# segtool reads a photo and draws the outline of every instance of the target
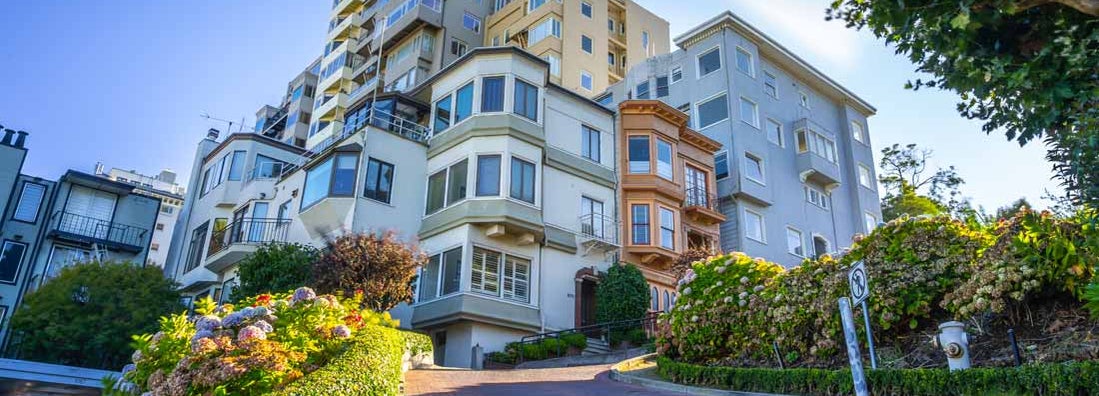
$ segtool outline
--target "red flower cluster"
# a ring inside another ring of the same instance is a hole
[[[347,325],[357,328],[361,327],[363,324],[363,318],[358,312],[354,312],[349,315],[344,317],[343,320]]]
[[[258,296],[257,295],[256,301],[253,305],[253,307],[260,306],[267,306],[271,303],[272,297],[270,294],[262,294]]]

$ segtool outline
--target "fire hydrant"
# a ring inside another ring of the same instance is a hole
[[[940,334],[933,339],[934,346],[943,350],[947,357],[950,371],[966,369],[970,368],[970,357],[968,345],[969,344],[968,335],[965,331],[965,324],[955,321],[952,321],[939,324]]]

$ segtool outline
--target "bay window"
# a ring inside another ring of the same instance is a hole
[[[649,205],[645,204],[633,204],[631,207],[631,240],[633,245],[646,245],[650,244],[650,226]]]
[[[510,197],[533,204],[535,203],[535,164],[518,158],[511,158],[511,172]]]
[[[530,299],[529,287],[530,281],[530,260],[478,247],[473,250],[471,277],[471,292],[488,295],[522,303],[529,303]]]
[[[446,97],[437,101],[435,105],[435,114],[433,130],[434,133],[439,133],[449,128],[451,116],[452,96],[448,94]]]
[[[538,88],[532,84],[516,79],[514,90],[514,113],[527,118],[533,121],[537,122]]]
[[[422,269],[419,277],[418,302],[430,301],[446,295],[458,292],[461,278],[462,247],[458,247],[429,257],[428,263]]]
[[[628,149],[629,172],[635,174],[648,173],[651,171],[650,156],[650,145],[648,136],[629,136]]]
[[[456,124],[472,115],[473,101],[473,91],[474,89],[472,81],[464,86],[458,89],[455,95],[454,124]]]
[[[673,180],[673,162],[672,144],[661,139],[657,139],[657,173],[659,176],[669,180]]]
[[[426,214],[431,214],[445,207],[461,201],[465,199],[467,194],[466,191],[468,160],[463,160],[452,165],[429,176],[428,181],[428,185],[426,209]]]
[[[799,129],[796,135],[798,153],[811,152],[831,162],[836,162],[837,158],[836,149],[834,141],[817,131],[810,129]]]
[[[475,196],[500,196],[501,155],[481,155],[477,157],[476,187]]]
[[[498,112],[503,111],[504,103],[504,85],[505,81],[503,76],[495,76],[493,77],[485,77],[480,80],[482,81],[481,88],[481,105],[480,112]]]
[[[670,209],[664,207],[660,207],[660,238],[661,247],[671,250],[675,250],[675,213]]]
[[[353,196],[356,179],[358,155],[357,153],[340,153],[323,160],[320,164],[307,171],[305,183],[303,190],[301,208],[307,208],[327,197],[341,197]]]

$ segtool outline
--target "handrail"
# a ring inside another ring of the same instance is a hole
[[[579,216],[580,228],[580,233],[583,237],[598,239],[613,244],[617,244],[618,240],[617,235],[620,223],[612,217],[603,214],[595,213],[591,213]]]
[[[685,189],[684,207],[701,207],[717,211],[717,202],[716,195],[708,192],[706,188],[702,187],[694,187]]]
[[[561,336],[571,334],[584,334],[587,336],[595,335],[601,338],[609,335],[612,330],[641,328],[650,334],[654,334],[656,329],[655,326],[661,312],[647,312],[643,317],[636,319],[623,320],[583,326],[575,328],[542,333],[524,336],[517,342],[518,358],[518,363],[522,363],[524,359],[523,345],[539,342],[543,340],[551,338],[559,340]],[[560,343],[558,343],[558,350],[556,351],[556,357],[561,357]]]
[[[74,235],[110,242],[133,246],[142,246],[148,229],[135,226],[117,223],[110,221],[77,214],[65,211],[57,211],[50,217],[58,219],[54,229],[58,231]]]
[[[290,220],[286,219],[258,218],[245,218],[229,224],[219,230],[214,230],[210,238],[209,247],[207,251],[207,257],[211,256],[226,249],[230,246],[236,244],[260,244],[274,242],[286,242]]]

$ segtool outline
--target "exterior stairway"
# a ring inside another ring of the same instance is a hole
[[[581,352],[581,356],[599,355],[608,353],[612,351],[610,347],[607,342],[601,339],[593,338],[588,337],[587,340],[587,345],[585,349]]]

